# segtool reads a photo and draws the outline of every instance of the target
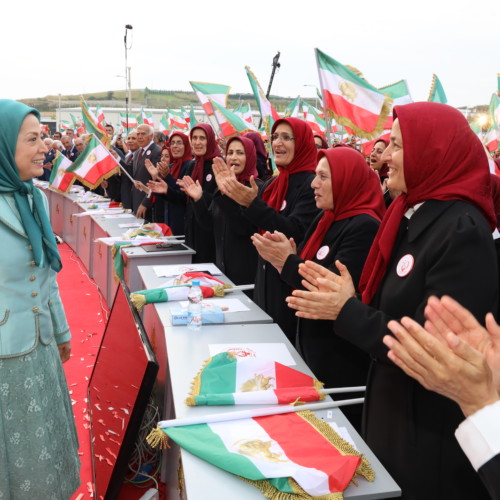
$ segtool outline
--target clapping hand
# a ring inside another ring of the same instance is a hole
[[[296,253],[296,246],[293,238],[288,239],[283,233],[276,231],[274,233],[266,232],[262,235],[256,232],[251,238],[253,243],[261,257],[273,265],[280,274],[287,259],[290,254]]]
[[[182,179],[178,179],[177,182],[183,192],[184,192],[191,198],[195,201],[197,201],[201,198],[203,193],[202,188],[198,180],[196,182],[189,176],[184,176]]]

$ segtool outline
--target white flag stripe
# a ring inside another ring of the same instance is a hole
[[[322,471],[312,468],[303,467],[290,460],[277,442],[273,440],[254,419],[246,419],[229,426],[224,423],[216,423],[208,424],[214,433],[218,435],[228,450],[246,457],[256,467],[261,471],[264,477],[293,477],[301,487],[314,497],[330,494],[328,476]],[[270,461],[247,454],[243,454],[239,451],[240,447],[246,441],[260,441],[264,443],[273,442],[267,450],[274,454],[279,463],[279,468],[275,461]]]

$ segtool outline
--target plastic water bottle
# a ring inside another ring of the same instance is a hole
[[[188,294],[188,301],[187,324],[188,328],[192,330],[197,331],[201,329],[202,323],[202,301],[203,297],[201,289],[199,280],[193,280],[190,290]]]

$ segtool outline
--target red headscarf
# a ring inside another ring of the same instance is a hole
[[[306,260],[313,258],[320,246],[325,235],[335,221],[346,219],[359,214],[367,214],[380,221],[385,213],[385,206],[378,176],[368,165],[360,153],[350,148],[333,148],[335,149],[320,150],[317,155],[318,163],[321,158],[326,157],[330,168],[331,176],[331,185],[334,205],[333,210],[325,210],[314,231],[302,249],[300,257]]]
[[[183,163],[192,159],[192,154],[190,142],[188,137],[184,133],[175,131],[177,132],[173,132],[169,138],[169,142],[176,136],[180,137],[184,145],[184,155],[180,158],[175,159],[172,155],[171,150],[169,150],[171,159],[170,172],[172,176],[177,180]]]
[[[388,174],[388,167],[387,163],[383,163],[383,164],[378,174],[380,178],[386,178]],[[383,139],[379,139],[375,141],[374,146],[378,143],[380,142],[384,144],[385,148],[387,148],[389,144],[388,140]]]
[[[229,146],[232,142],[237,141],[241,142],[243,146],[245,151],[246,161],[244,169],[241,173],[237,175],[237,180],[241,183],[247,183],[252,175],[255,180],[258,176],[256,165],[256,149],[254,144],[252,140],[246,137],[235,136],[228,141],[226,147],[226,157]]]
[[[216,142],[215,135],[213,129],[209,124],[202,123],[196,125],[190,132],[190,139],[192,140],[193,133],[196,129],[200,129],[205,132],[207,139],[207,146],[206,153],[202,156],[195,156],[195,164],[191,176],[194,181],[198,180],[201,186],[204,181],[203,175],[204,163],[207,160],[211,160],[216,157],[221,156],[219,148]]]
[[[424,102],[419,102],[395,107],[393,113],[394,119],[398,118],[403,141],[404,176],[407,192],[400,195],[392,202],[383,220],[370,251],[360,279],[360,287],[363,303],[370,303],[383,278],[393,250],[401,220],[408,208],[430,199],[441,200],[462,200],[474,205],[481,211],[492,228],[496,227],[496,222],[491,195],[490,179],[487,156],[481,143],[462,114],[454,108],[443,104]]]
[[[295,151],[294,156],[290,164],[286,166],[278,166],[279,174],[276,179],[271,182],[262,194],[262,199],[269,206],[279,212],[285,199],[288,190],[289,176],[299,172],[307,171],[311,172],[315,172],[317,151],[313,136],[312,130],[306,122],[297,118],[286,118],[275,121],[272,131],[273,134],[279,124],[285,123],[291,126],[295,140]]]
[[[318,133],[314,133],[313,137],[315,138],[319,138],[321,141],[321,149],[328,149],[328,144],[325,139],[322,135]]]

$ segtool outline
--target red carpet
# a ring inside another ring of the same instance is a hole
[[[90,435],[90,429],[87,413],[87,391],[88,383],[104,331],[109,312],[105,301],[94,282],[88,276],[85,267],[68,245],[62,243],[59,247],[63,264],[63,269],[58,275],[58,282],[61,296],[72,335],[72,352],[70,360],[64,365],[67,380],[73,404],[73,408],[80,446],[79,452],[81,461],[81,485],[71,500],[80,500],[93,499]],[[119,495],[120,500],[137,500],[143,495],[145,490],[126,483]]]

